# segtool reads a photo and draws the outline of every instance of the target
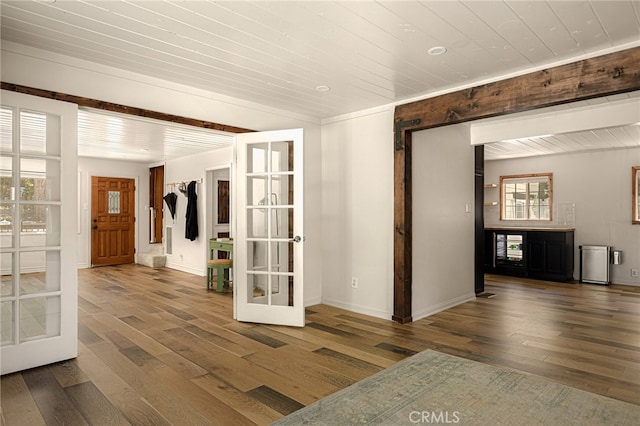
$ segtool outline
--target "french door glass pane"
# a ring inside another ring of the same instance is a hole
[[[15,200],[15,187],[13,179],[13,156],[8,155],[0,156],[0,199],[3,201],[11,201]]]
[[[292,141],[283,141],[281,142],[274,142],[271,144],[272,154],[272,161],[271,161],[273,173],[286,172],[292,171],[292,162],[288,159],[293,158],[294,152],[294,146]]]
[[[260,173],[267,173],[268,143],[259,143],[257,144],[253,144],[247,147],[248,151],[247,162],[247,174]]]
[[[20,151],[23,153],[28,153],[47,154],[47,137],[47,118],[46,114],[36,112],[22,111],[20,113],[20,127],[21,131],[20,136]]]
[[[251,274],[247,274],[247,291],[248,303],[261,304],[267,304],[268,302],[267,294],[268,280],[268,275]]]
[[[61,305],[59,296],[45,296],[25,299],[20,299],[20,341],[22,342],[36,338],[52,337],[60,335],[60,309]]]
[[[247,238],[266,238],[267,234],[267,226],[266,222],[267,216],[267,209],[265,208],[259,209],[248,209],[247,214]]]
[[[60,161],[56,159],[44,159],[22,158],[20,162],[20,199],[24,201],[60,201]]]
[[[9,203],[0,203],[0,248],[9,248],[14,247],[15,240],[14,239],[14,234],[12,229],[14,220],[14,214],[15,204]]]
[[[1,107],[0,110],[0,150],[7,151],[13,151],[13,109],[5,107]]]
[[[272,275],[272,305],[281,306],[293,306],[294,287],[293,284],[293,276],[281,275]]]
[[[20,253],[20,262],[21,268],[20,281],[20,295],[59,291],[61,287],[60,276],[60,251],[30,251]]]
[[[12,253],[2,252],[4,253],[0,253],[0,266],[1,270],[0,281],[0,296],[5,297],[13,296],[14,294],[13,276],[14,264],[14,254]]]
[[[60,205],[20,204],[20,211],[21,222],[20,247],[33,247],[56,246],[60,245]]]
[[[248,241],[247,244],[247,260],[248,258],[247,267],[247,271],[268,271],[268,253],[267,251],[268,245],[266,241]]]
[[[0,304],[0,339],[2,345],[13,344],[15,340],[14,337],[14,301],[2,301]]]
[[[247,176],[247,206],[265,206],[269,204],[269,200],[267,197],[268,190],[267,177],[265,176]]]
[[[295,243],[287,241],[271,242],[272,262],[272,266],[271,270],[274,272],[281,272],[293,273],[293,245]]]
[[[278,208],[276,209],[272,209],[272,227],[271,232],[273,238],[293,238],[293,208]]]

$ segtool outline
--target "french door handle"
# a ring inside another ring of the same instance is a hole
[[[302,242],[300,241],[304,241],[304,237],[296,236],[289,241],[291,241],[297,243]]]

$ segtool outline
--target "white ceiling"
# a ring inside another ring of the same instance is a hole
[[[562,154],[570,152],[621,149],[640,146],[640,122],[610,127],[598,127],[592,123],[584,123],[585,130],[581,131],[559,134],[540,135],[540,136],[494,142],[485,144],[485,160],[494,160],[554,154]],[[636,112],[634,116],[640,116],[640,91],[566,104],[525,113],[521,113],[516,116],[523,118],[551,112],[561,112],[584,109],[586,107],[598,107],[607,106],[626,101],[625,108],[632,109]],[[501,119],[501,118],[482,120],[486,122],[497,121]]]
[[[153,163],[225,147],[232,146],[235,136],[232,134],[145,118],[90,109],[80,109],[78,113],[78,155],[81,156]]]
[[[403,100],[564,60],[602,50],[640,42],[640,1],[332,1],[55,1],[3,1],[0,5],[2,39],[203,89],[319,118],[324,118]],[[447,53],[431,57],[426,51],[433,46],[445,46]],[[106,125],[99,119],[91,133],[97,138],[99,127]],[[145,144],[141,141],[134,146],[141,154]],[[329,91],[317,91],[317,86],[329,86]],[[165,153],[171,149],[166,141]]]

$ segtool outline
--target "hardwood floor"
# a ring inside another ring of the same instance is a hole
[[[406,357],[428,348],[494,365],[509,367],[602,395],[640,405],[640,288],[632,287],[550,283],[487,275],[486,291],[496,294],[490,298],[480,298],[408,325],[399,324],[322,305],[307,308],[307,327],[295,328],[239,323],[232,320],[232,295],[206,291],[206,278],[171,270],[131,265],[79,270],[79,357],[69,361],[4,376],[1,380],[2,425],[76,424],[195,425],[205,424],[264,425],[396,363]]]

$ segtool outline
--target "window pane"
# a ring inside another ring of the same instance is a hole
[[[511,177],[501,177],[503,193],[502,204],[502,219],[507,220],[550,220],[551,202],[550,197],[551,191],[550,176],[542,175],[533,177],[525,176],[521,178]]]
[[[108,194],[108,213],[111,214],[119,214],[120,212],[120,192],[118,191],[109,191]]]

